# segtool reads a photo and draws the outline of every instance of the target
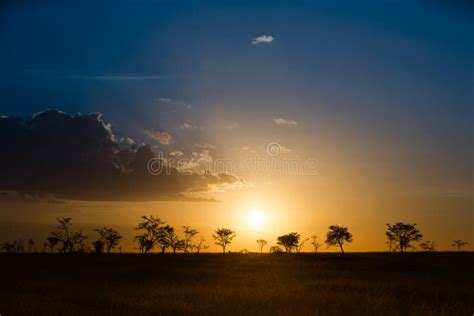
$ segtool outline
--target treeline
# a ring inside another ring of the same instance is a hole
[[[72,218],[57,218],[57,228],[50,233],[39,249],[33,239],[26,241],[19,239],[4,243],[1,248],[8,253],[38,252],[65,253],[82,253],[89,252],[100,253],[123,252],[120,243],[123,237],[115,229],[108,227],[93,229],[97,234],[95,241],[88,242],[88,236],[84,235],[82,228],[76,231],[72,228]],[[135,229],[137,234],[134,238],[138,251],[143,254],[151,253],[155,250],[164,253],[169,250],[173,252],[199,253],[209,247],[204,236],[195,229],[189,226],[182,226],[182,234],[178,234],[177,230],[159,218],[151,215],[141,217],[141,221]],[[336,225],[330,225],[323,245],[320,241],[318,236],[314,235],[309,238],[302,238],[296,231],[277,237],[276,244],[269,247],[269,253],[290,253],[295,252],[300,253],[305,244],[310,240],[313,247],[313,251],[317,253],[319,248],[325,244],[328,248],[337,246],[344,255],[344,245],[353,242],[353,236],[347,227]],[[399,223],[387,224],[385,234],[387,239],[386,244],[389,252],[403,252],[416,249],[415,242],[424,251],[436,251],[435,241],[423,240],[423,235],[414,224]],[[224,253],[237,235],[233,230],[226,228],[217,228],[212,235],[212,239],[215,244],[221,247]],[[454,240],[451,246],[459,251],[469,243],[462,240]],[[263,239],[257,239],[257,244],[262,254],[269,242]]]

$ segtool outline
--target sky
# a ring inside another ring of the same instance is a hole
[[[256,238],[266,238],[272,246],[277,236],[297,230],[304,237],[318,235],[323,242],[329,224],[348,226],[355,238],[348,251],[385,251],[385,223],[404,222],[417,223],[426,240],[434,240],[440,249],[448,250],[453,239],[465,239],[474,245],[472,192],[473,176],[472,117],[474,58],[473,6],[466,1],[449,4],[438,1],[186,1],[144,1],[16,2],[0,5],[0,140],[4,146],[0,186],[0,239],[29,238],[45,239],[58,217],[72,217],[75,227],[84,227],[93,239],[92,229],[106,225],[121,229],[124,249],[132,252],[134,228],[142,215],[155,214],[177,228],[188,224],[203,232],[211,251],[218,250],[210,236],[215,227],[229,227],[238,234],[230,250],[257,250]],[[171,174],[150,175],[148,160],[159,154],[172,170]]]

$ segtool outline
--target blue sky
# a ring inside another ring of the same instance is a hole
[[[8,5],[2,10],[0,63],[3,75],[0,79],[0,112],[6,115],[27,116],[47,108],[58,108],[70,113],[102,112],[117,134],[145,141],[142,128],[154,128],[179,134],[181,122],[190,120],[202,125],[221,121],[242,126],[253,137],[261,132],[258,127],[276,117],[291,118],[303,123],[308,133],[329,134],[347,133],[381,143],[396,139],[413,138],[415,143],[445,142],[455,146],[463,155],[470,150],[472,117],[472,76],[473,64],[472,8],[466,4],[444,5],[435,2],[387,1],[358,4],[348,1],[307,1],[211,2],[135,1],[94,3],[90,1],[58,3],[52,1],[45,4],[27,5],[23,3]],[[275,39],[270,43],[252,44],[252,38],[267,34]],[[202,137],[215,141],[215,131]]]

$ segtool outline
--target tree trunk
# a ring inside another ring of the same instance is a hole
[[[221,247],[223,247],[223,253],[227,252],[226,251],[225,248],[226,250],[226,246],[225,245]]]
[[[344,252],[343,247],[341,243],[339,243],[340,249],[342,254],[344,254]]]

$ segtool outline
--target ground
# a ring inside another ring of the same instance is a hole
[[[0,316],[17,315],[173,315],[188,314],[211,315],[455,315],[474,315],[474,253],[395,253],[323,254],[207,254],[95,255],[91,254],[75,255],[39,254],[0,255],[2,271],[0,279]]]

